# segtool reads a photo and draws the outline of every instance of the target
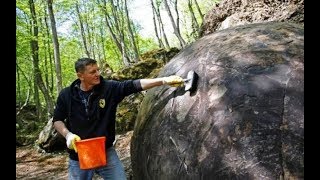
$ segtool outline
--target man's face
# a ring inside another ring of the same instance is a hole
[[[78,76],[81,81],[85,84],[89,86],[93,86],[99,84],[100,82],[100,74],[99,70],[100,70],[97,65],[97,64],[86,65],[84,72],[82,72],[78,73]]]

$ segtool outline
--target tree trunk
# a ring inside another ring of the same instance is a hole
[[[79,25],[81,34],[82,42],[83,40],[83,46],[85,51],[85,55],[86,54],[88,58],[90,58],[90,54],[88,50],[86,38],[84,30],[82,18],[80,13],[79,6],[78,2],[76,2],[76,10],[79,21]]]
[[[100,34],[101,46],[102,52],[101,52],[103,56],[103,62],[107,61],[106,60],[106,54],[104,46],[105,42],[104,41],[104,37],[103,28],[104,27],[100,26]]]
[[[195,1],[195,4],[199,13],[201,18],[201,22],[203,22],[204,15],[203,14],[198,4],[197,0],[193,0]]]
[[[182,37],[180,32],[179,23],[179,16],[177,10],[177,0],[175,2],[175,8],[177,15],[177,19],[176,21],[178,22],[175,22],[169,6],[167,0],[163,0],[165,7],[166,11],[167,11],[173,28],[174,32],[174,33],[177,37],[180,43],[180,46],[183,47],[187,44],[186,43]]]
[[[32,20],[31,21],[31,31],[34,38],[32,38],[30,42],[31,48],[32,57],[34,69],[34,74],[36,87],[40,87],[39,88],[43,94],[46,102],[47,108],[47,115],[49,115],[53,113],[54,104],[52,100],[52,96],[51,98],[49,92],[47,89],[42,79],[41,72],[39,66],[39,56],[38,51],[39,53],[38,38],[38,31],[37,18],[34,4],[33,0],[29,0],[29,3]],[[41,109],[39,106],[38,108],[39,112]],[[36,102],[38,101],[36,98]],[[34,89],[37,90],[37,88]],[[41,117],[40,115],[39,118]]]
[[[102,8],[102,10],[104,13],[106,25],[113,41],[116,45],[121,54],[122,54],[122,47],[114,32],[112,28],[112,23],[111,25],[110,19],[111,19],[107,11],[106,6],[106,0],[102,0],[103,4],[101,8]],[[98,1],[99,3],[99,0]]]
[[[44,82],[46,85],[50,95],[51,93],[52,95],[52,92],[50,87],[49,74],[50,76],[49,71],[50,68],[48,66],[49,62],[48,64],[48,57],[47,50],[48,48],[46,46],[46,38],[44,38],[42,39],[42,43],[44,46],[44,58],[43,56],[44,62],[44,69],[43,67],[44,74],[43,72],[44,76],[44,80],[45,78]],[[47,27],[45,26],[46,24],[46,14],[42,15],[44,16],[44,21],[40,15],[40,28],[41,30],[39,31],[45,31]],[[43,21],[43,25],[42,23]]]
[[[93,26],[88,26],[89,28],[91,27],[91,32],[88,34],[89,38],[90,45],[93,59],[96,59],[96,55],[95,46],[96,43],[94,34],[95,30],[95,27]]]
[[[45,16],[45,21],[46,31],[46,35],[47,39],[45,45],[46,43],[46,51],[48,51],[49,62],[50,76],[50,83],[51,81],[50,85],[48,84],[50,91],[51,94],[53,94],[54,82],[54,78],[53,71],[54,73],[53,66],[53,60],[51,51],[50,42],[51,44],[50,39],[50,35],[48,22],[46,14]]]
[[[16,69],[18,77],[17,80],[18,86],[20,86],[20,71],[21,73],[26,80],[28,85],[28,92],[26,96],[25,103],[23,105],[19,104],[19,107],[20,107],[18,111],[16,113],[17,116],[23,108],[29,103],[31,90],[32,90],[32,83],[30,79],[31,78],[28,78],[24,72],[20,67],[17,62],[16,64]],[[18,88],[18,92],[20,95],[20,91],[19,89],[21,88]],[[21,98],[18,95],[19,99],[19,103]]]
[[[36,108],[36,115],[38,120],[42,119],[42,109],[39,96],[39,88],[37,84],[37,80],[34,80],[33,84],[34,94],[33,92],[34,98],[34,100]],[[34,79],[38,79],[37,76],[37,72],[35,70],[35,66],[34,69]]]
[[[22,99],[21,94],[21,92],[20,81],[21,83],[20,78],[19,67],[16,59],[16,87],[17,85],[16,90],[16,97],[18,100],[19,104],[15,104],[19,106],[19,107],[21,106],[20,99]]]
[[[188,0],[188,6],[191,17],[192,25],[192,33],[191,33],[194,37],[195,38],[199,37],[198,36],[199,25],[195,16],[192,6],[192,0]]]
[[[153,11],[153,19],[155,34],[157,38],[159,45],[160,48],[164,48],[164,45],[159,35],[158,30],[156,18],[157,15],[156,10],[154,5],[153,0],[149,0],[151,1],[152,11],[153,9],[152,13]],[[159,28],[160,30],[160,27]]]
[[[94,46],[94,41],[92,39],[92,34],[91,29],[92,25],[92,23],[90,28],[89,18],[88,15],[89,17],[89,13],[88,11],[94,12],[90,10],[85,10],[86,14],[84,17],[83,23],[84,21],[85,28],[87,35],[88,45],[90,56],[91,58],[95,59]],[[85,7],[87,7],[86,5]]]
[[[62,89],[62,84],[61,67],[60,58],[59,45],[57,33],[56,28],[56,24],[53,11],[52,2],[54,0],[47,0],[48,4],[48,9],[51,25],[52,32],[52,36],[54,47],[54,54],[55,64],[55,68],[57,79],[57,92],[59,93]]]
[[[119,40],[121,47],[121,52],[123,61],[126,67],[130,65],[130,59],[128,55],[127,48],[125,42],[124,35],[123,24],[122,26],[123,20],[123,15],[118,13],[120,11],[118,10],[119,4],[115,5],[113,0],[110,0],[112,13],[114,20],[114,26],[119,36]]]
[[[164,29],[164,27],[160,13],[160,9],[159,8],[160,4],[157,4],[156,11],[159,24],[159,27],[161,27],[160,30],[160,36],[164,39],[166,48],[167,49],[169,50],[170,49],[170,45]]]
[[[30,97],[30,92],[32,88],[32,83],[30,79],[30,78],[27,77],[26,72],[25,74],[23,70],[22,70],[18,64],[19,63],[16,63],[17,79],[18,88],[18,92],[16,93],[21,94],[20,89],[20,71],[21,73],[21,74],[26,80],[28,84],[28,91],[25,101],[23,105],[19,104],[19,109],[16,113],[17,116],[23,108],[24,107],[29,103]],[[19,101],[20,104],[20,95],[18,95]]]
[[[139,52],[137,46],[136,39],[135,41],[135,36],[132,29],[131,24],[131,22],[129,16],[127,5],[127,0],[124,0],[125,3],[124,6],[126,17],[126,19],[127,23],[130,36],[132,45],[133,46],[134,54],[134,62],[138,62],[139,58]]]

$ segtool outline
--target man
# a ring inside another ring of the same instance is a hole
[[[121,81],[109,80],[105,80],[100,74],[96,60],[88,58],[80,58],[75,63],[75,70],[78,78],[68,87],[63,89],[58,96],[56,106],[53,117],[54,128],[62,135],[66,138],[67,149],[69,154],[69,165],[68,169],[69,173],[68,177],[72,180],[77,179],[92,179],[95,172],[105,179],[112,180],[121,180],[126,178],[123,166],[113,146],[115,138],[115,119],[117,106],[123,99],[127,95],[152,88],[158,86],[167,84],[173,86],[178,86],[183,84],[183,79],[178,76],[173,76],[150,79],[142,79]],[[84,170],[80,169],[75,141],[96,137],[105,136],[107,140],[105,144],[107,157],[107,165],[105,166],[90,170]]]

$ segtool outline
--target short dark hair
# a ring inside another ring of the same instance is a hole
[[[75,63],[75,70],[78,74],[78,72],[82,72],[84,71],[86,66],[89,65],[97,64],[97,61],[93,59],[89,58],[79,58]]]

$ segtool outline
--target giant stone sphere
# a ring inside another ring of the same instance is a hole
[[[270,22],[245,25],[219,31],[203,37],[185,48],[166,64],[158,77],[168,76],[174,74],[185,78],[189,70],[194,70],[198,75],[197,87],[193,92],[185,91],[183,87],[161,86],[148,90],[140,108],[136,122],[131,144],[131,151],[133,175],[136,180],[216,179],[304,179],[304,28],[300,25],[281,22]]]

